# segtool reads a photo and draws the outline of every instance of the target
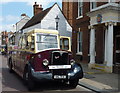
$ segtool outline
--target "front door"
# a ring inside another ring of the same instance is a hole
[[[118,73],[118,71],[120,68],[120,35],[117,35],[115,39],[115,57],[114,68],[114,72],[117,73]]]

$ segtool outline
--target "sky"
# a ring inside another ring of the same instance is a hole
[[[37,2],[37,4],[42,4],[43,9],[49,8],[50,7],[56,2],[58,3],[61,8],[62,6],[62,0],[0,0],[0,31],[8,31],[8,32],[12,30],[13,29],[13,25],[17,23],[21,18],[21,14],[25,13],[27,15],[31,18],[33,15],[33,6],[34,2]]]
[[[9,31],[13,30],[13,25],[17,23],[21,18],[21,14],[25,13],[26,14],[31,18],[33,15],[33,5],[36,1],[38,5],[39,4],[42,4],[43,8],[45,9],[52,6],[56,1],[61,8],[62,6],[62,0],[0,0],[0,32],[2,31],[6,31],[10,32]],[[78,2],[78,0],[68,0],[72,2],[75,1],[73,2]],[[101,2],[104,1],[106,0],[104,0],[96,0]],[[85,3],[85,1],[87,2],[90,0],[84,0]],[[67,2],[67,0],[64,0],[64,2]],[[94,1],[95,1],[95,0],[91,0]],[[116,0],[119,1],[120,1],[120,0]]]

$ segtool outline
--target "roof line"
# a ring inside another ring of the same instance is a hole
[[[30,18],[29,16],[25,16],[24,18],[20,19],[16,24],[20,22],[21,20],[25,19],[25,17],[29,17]]]
[[[57,5],[61,12],[68,23],[73,28],[69,21],[67,19],[63,12],[62,11],[58,4],[57,4],[57,2],[55,3],[50,7],[35,15],[23,26],[21,30],[25,29],[31,26],[33,26],[41,22],[41,20],[43,20],[44,17],[49,13],[50,10],[56,5]],[[35,21],[37,17],[41,17],[41,19],[37,21]],[[34,22],[33,23],[29,24],[31,20],[36,22]],[[43,16],[42,16],[42,13],[45,13],[45,14],[43,14]],[[41,16],[40,16],[41,13]],[[46,13],[45,12],[46,12]]]
[[[65,18],[69,25],[73,28],[73,27],[67,19],[60,7],[57,3],[56,3],[61,12]]]
[[[35,15],[23,26],[21,30],[25,29],[31,26],[33,26],[41,22],[41,21],[48,13],[53,7],[56,3],[55,4],[48,8],[39,13]],[[48,11],[47,12],[43,17],[38,23],[32,24],[27,27],[25,27],[27,23],[28,24],[31,20],[31,19],[35,17],[36,16],[37,16],[41,13],[47,10],[47,9],[51,9]]]

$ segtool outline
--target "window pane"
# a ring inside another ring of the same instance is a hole
[[[82,42],[80,42],[80,52],[82,52]]]
[[[47,35],[37,35],[37,42],[48,42],[51,43],[49,42],[53,43],[57,43],[57,36]]]
[[[23,38],[22,43],[22,49],[25,49],[26,47],[26,42],[25,38]]]
[[[78,52],[82,52],[82,32],[79,32],[78,35]]]
[[[60,48],[64,50],[69,50],[69,39],[65,38],[61,38],[60,41]]]
[[[64,39],[64,49],[67,50],[69,49],[69,40],[68,39]]]
[[[52,48],[58,48],[57,37],[56,35],[49,35],[37,34],[37,48],[38,50],[42,50]]]
[[[52,48],[57,48],[57,44],[47,43],[38,43],[37,48],[39,49],[37,50],[42,50]]]
[[[83,12],[83,8],[81,7],[83,7],[83,3],[82,0],[78,0],[78,16],[82,16]]]
[[[18,43],[19,47],[20,48],[21,48],[22,40],[22,36],[19,41],[19,45]]]
[[[97,4],[96,2],[91,2],[91,9],[92,9],[96,8]]]
[[[62,49],[62,41],[64,40],[60,39],[60,49]]]

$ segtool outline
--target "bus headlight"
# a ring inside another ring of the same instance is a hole
[[[43,65],[46,66],[49,64],[49,61],[46,59],[43,60]]]
[[[71,59],[70,62],[71,65],[74,65],[75,64],[75,60],[73,59]]]

